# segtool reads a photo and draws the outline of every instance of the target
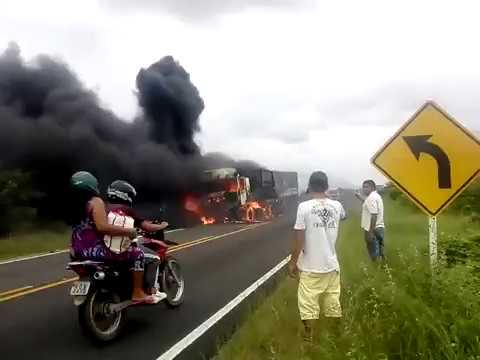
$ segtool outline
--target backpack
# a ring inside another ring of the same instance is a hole
[[[105,244],[109,250],[117,254],[125,252],[131,244],[131,239],[127,236],[115,236],[105,235],[104,240]],[[121,210],[117,209],[117,210],[108,211],[107,220],[109,224],[126,228],[134,228],[134,218],[126,214]]]

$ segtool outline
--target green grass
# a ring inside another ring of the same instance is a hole
[[[429,269],[427,217],[400,201],[387,201],[386,206],[387,229],[386,236],[386,247],[389,267],[383,268],[372,265],[368,260],[357,216],[351,218],[343,224],[339,241],[339,253],[342,269],[342,302],[344,314],[340,336],[334,336],[322,318],[318,321],[313,344],[309,346],[303,345],[301,337],[302,329],[296,302],[296,280],[285,278],[278,287],[247,319],[230,340],[220,349],[217,359],[237,359],[369,359],[480,359],[480,305],[478,299],[480,288],[477,273],[477,259],[471,254],[478,254],[480,260],[480,225],[464,217],[448,214],[439,218],[439,245],[441,252],[437,271],[432,275]]]
[[[47,228],[35,230],[22,231],[16,234],[0,238],[0,259],[6,259],[53,251],[67,248],[70,241],[71,230],[65,226],[58,225]]]

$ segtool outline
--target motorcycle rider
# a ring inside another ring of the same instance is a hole
[[[110,184],[107,190],[107,217],[110,224],[119,224],[125,227],[131,227],[140,228],[147,232],[155,232],[163,230],[169,225],[166,221],[159,224],[155,224],[139,215],[133,208],[133,203],[137,194],[136,190],[129,182],[122,180],[116,180]],[[162,299],[166,297],[165,293],[161,292],[155,287],[157,268],[160,263],[160,259],[155,251],[143,245],[143,242],[136,245],[145,253],[145,282],[147,290],[150,294],[154,294]],[[120,236],[105,236],[106,245],[114,252],[122,252],[130,242],[128,238]],[[150,240],[149,238],[148,242],[154,242],[159,245],[166,247],[165,243],[159,240]]]
[[[76,202],[78,202],[78,207],[75,207],[76,212],[71,220],[73,221],[72,226],[71,248],[70,252],[73,258],[98,260],[103,261],[105,260],[123,262],[130,264],[133,271],[133,282],[132,301],[135,303],[144,303],[153,304],[159,301],[158,297],[146,294],[143,290],[144,268],[144,252],[140,249],[130,246],[122,253],[118,254],[109,250],[105,244],[104,240],[104,236],[121,236],[129,239],[133,239],[137,236],[137,232],[135,228],[127,228],[113,225],[108,223],[105,203],[100,197],[98,181],[91,173],[84,171],[79,171],[72,175],[70,182]]]

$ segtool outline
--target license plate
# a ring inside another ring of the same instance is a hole
[[[80,296],[87,295],[90,285],[90,281],[76,281],[71,288],[70,293],[71,296]]]

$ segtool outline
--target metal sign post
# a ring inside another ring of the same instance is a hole
[[[429,245],[430,261],[432,269],[435,267],[437,260],[437,217],[435,216],[429,216]]]

